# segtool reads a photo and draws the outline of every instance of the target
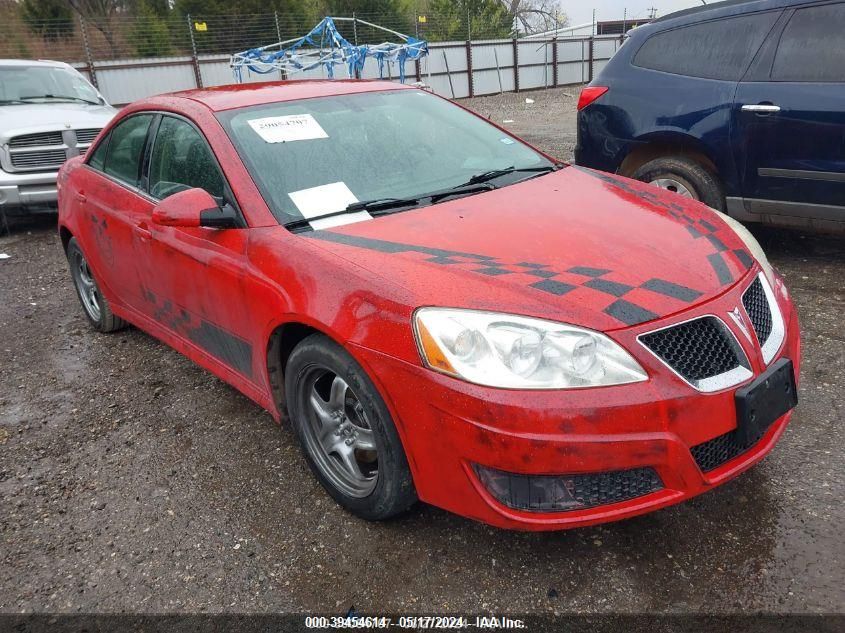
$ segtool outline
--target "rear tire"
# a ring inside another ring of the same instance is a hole
[[[647,162],[634,171],[632,178],[636,179],[702,202],[708,206],[721,211],[725,211],[725,199],[722,187],[717,177],[699,163],[687,157],[675,156],[666,156]]]
[[[80,247],[76,238],[71,238],[68,244],[66,252],[75,289],[86,316],[93,327],[100,332],[109,333],[125,328],[128,324],[122,319],[114,315],[107,300],[101,293],[97,282]]]
[[[314,334],[301,341],[290,355],[285,372],[285,388],[289,416],[309,467],[326,490],[337,503],[360,518],[373,521],[387,519],[408,509],[416,502],[417,498],[405,452],[388,409],[371,380],[348,352],[335,342],[320,334]]]

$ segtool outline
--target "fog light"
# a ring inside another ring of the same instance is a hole
[[[663,488],[662,481],[654,469],[649,467],[620,471],[567,475],[529,475],[510,473],[474,464],[473,468],[481,483],[496,500],[510,508],[533,512],[556,512],[580,509],[624,501],[655,492]]]

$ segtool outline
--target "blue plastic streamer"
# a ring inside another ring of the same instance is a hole
[[[420,59],[428,54],[428,42],[410,36],[399,35],[404,41],[400,43],[385,43],[374,45],[355,45],[346,40],[339,32],[332,17],[326,16],[308,34],[292,42],[276,51],[267,51],[268,47],[251,49],[232,55],[230,63],[237,81],[241,82],[243,68],[260,75],[283,70],[290,72],[304,72],[322,66],[329,78],[334,78],[334,68],[338,65],[345,65],[349,77],[358,77],[362,73],[367,57],[372,57],[377,61],[380,79],[384,77],[384,63],[398,63],[400,82],[405,82],[405,61]]]

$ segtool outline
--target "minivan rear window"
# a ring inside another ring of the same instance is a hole
[[[845,32],[842,27],[845,23],[845,3],[811,7],[797,10],[786,27],[781,37],[772,70],[771,78],[775,81],[810,82],[845,82]]]
[[[737,81],[741,78],[778,16],[779,12],[766,12],[711,21],[678,28],[656,34],[647,39],[632,61],[635,66],[676,74],[702,78]]]

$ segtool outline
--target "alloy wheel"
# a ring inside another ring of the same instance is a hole
[[[101,318],[101,311],[99,290],[85,258],[79,250],[75,250],[72,254],[71,261],[71,269],[74,282],[84,308],[92,321],[99,322]]]
[[[339,491],[348,496],[357,498],[366,497],[374,490],[378,477],[378,452],[373,431],[364,407],[354,392],[344,379],[326,367],[312,366],[305,374],[301,382],[300,394],[306,423],[302,425],[305,443],[313,460],[322,473]]]

